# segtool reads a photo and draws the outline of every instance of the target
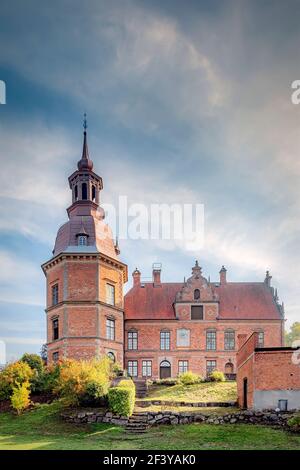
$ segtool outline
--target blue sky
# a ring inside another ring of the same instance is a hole
[[[144,276],[150,276],[152,262],[159,261],[163,264],[162,280],[181,280],[189,274],[196,257],[200,260],[204,274],[216,280],[222,263],[228,268],[228,279],[234,281],[261,281],[268,267],[285,306],[288,323],[299,320],[299,256],[300,107],[291,103],[291,82],[300,78],[300,33],[298,24],[300,3],[296,1],[159,1],[55,1],[50,2],[1,0],[0,77],[7,85],[7,105],[0,105],[1,167],[0,204],[0,336],[7,344],[8,358],[17,357],[25,351],[38,351],[45,338],[45,280],[39,265],[50,257],[57,229],[66,219],[65,209],[71,201],[67,180],[80,156],[82,141],[82,113],[87,111],[89,123],[89,146],[95,169],[104,179],[103,202],[116,202],[119,195],[127,195],[130,202],[204,203],[205,207],[205,247],[197,253],[186,251],[178,244],[153,241],[121,241],[122,259],[129,264],[129,274],[137,264]]]

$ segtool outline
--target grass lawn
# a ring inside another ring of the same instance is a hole
[[[50,405],[43,405],[18,417],[8,413],[0,413],[0,450],[25,449],[57,449],[66,450],[71,449],[86,450],[90,449],[101,450],[134,450],[138,449],[155,450],[238,449],[300,449],[300,436],[289,434],[282,431],[260,426],[242,425],[217,425],[197,424],[153,427],[141,436],[128,435],[122,427],[102,424],[97,424],[82,426],[76,426],[65,423],[58,418],[60,406],[57,402]]]
[[[186,385],[179,384],[171,386],[161,385],[153,385],[149,387],[147,397],[142,400],[167,400],[177,402],[175,401],[198,402],[206,402],[215,401],[219,402],[226,401],[236,401],[237,397],[237,393],[236,382],[221,382],[217,383],[211,382],[205,382],[200,384]]]

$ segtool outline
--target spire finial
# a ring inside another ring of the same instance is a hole
[[[87,125],[87,115],[88,114],[84,113],[84,117],[83,124],[84,132],[86,132],[88,126]]]
[[[89,156],[87,140],[87,116],[85,112],[84,114],[83,126],[84,132],[83,147],[81,160],[78,163],[78,169],[81,170],[92,170],[93,168],[93,163],[90,159]]]

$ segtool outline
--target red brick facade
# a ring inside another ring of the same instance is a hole
[[[238,401],[240,406],[258,409],[271,408],[275,408],[279,406],[279,400],[287,400],[287,405],[288,409],[300,408],[300,349],[279,347],[259,348],[258,334],[254,333],[247,339],[241,337],[241,346],[237,355],[237,377]]]

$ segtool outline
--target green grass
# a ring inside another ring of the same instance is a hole
[[[162,426],[150,428],[146,433],[140,436],[128,435],[123,428],[116,426],[101,424],[78,426],[67,424],[60,420],[59,415],[60,406],[57,402],[50,405],[43,405],[18,417],[8,413],[0,413],[0,450],[25,449],[91,450],[135,450],[139,449],[154,450],[241,449],[300,449],[300,435],[289,434],[281,430],[277,430],[261,426],[242,425],[217,425],[197,424],[170,426]]]
[[[159,385],[153,385],[149,387],[148,394],[144,400],[167,400],[176,402],[180,401],[193,402],[206,402],[215,401],[219,402],[224,401],[236,401],[237,397],[237,393],[236,382],[221,382],[217,383],[211,382],[205,382],[200,384],[186,385],[179,384],[171,386]]]

